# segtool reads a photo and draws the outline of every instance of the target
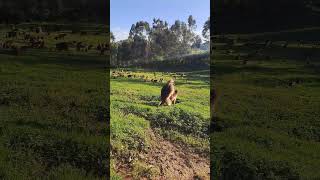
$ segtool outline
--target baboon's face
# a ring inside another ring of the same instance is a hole
[[[174,79],[173,81],[172,79],[168,81],[169,86],[170,85],[174,85]]]

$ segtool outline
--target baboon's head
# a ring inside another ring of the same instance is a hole
[[[166,83],[170,84],[174,84],[174,80],[172,79],[171,79]]]

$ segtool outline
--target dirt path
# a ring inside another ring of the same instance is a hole
[[[159,136],[154,133],[151,129],[149,134],[150,134],[153,144],[149,151],[145,154],[140,155],[145,163],[149,166],[159,168],[160,172],[159,176],[151,179],[166,180],[164,179],[177,180],[194,180],[196,179],[201,180],[205,180],[210,179],[209,154],[207,158],[200,157],[198,154],[193,153],[178,145],[166,140]],[[131,176],[126,176],[125,179],[133,179],[129,177]]]

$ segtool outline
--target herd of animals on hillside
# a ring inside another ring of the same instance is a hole
[[[281,59],[279,55],[272,50],[274,49],[277,51],[286,51],[287,48],[290,53],[294,51],[293,55],[300,60],[304,61],[305,65],[314,68],[312,69],[320,70],[319,66],[313,61],[319,57],[320,41],[309,41],[299,40],[293,41],[267,40],[251,39],[233,38],[229,38],[222,36],[221,37],[211,39],[215,42],[223,44],[222,46],[216,45],[212,45],[211,48],[213,52],[218,51],[222,52],[226,56],[234,60],[239,61],[242,66],[248,65],[251,61],[254,62],[261,60],[266,60]],[[282,82],[288,87],[293,87],[296,85],[303,83],[303,79],[295,78],[287,82]]]
[[[162,72],[160,75],[154,72],[152,77],[150,74],[149,76],[142,73],[129,71],[124,69],[120,69],[122,70],[118,70],[112,71],[111,76],[112,79],[121,78],[139,79],[143,81],[144,82],[161,83],[165,82],[165,80],[164,76],[169,76],[173,78],[174,80],[178,78],[181,78],[179,79],[184,80],[185,83],[188,83],[187,75],[184,73]]]
[[[68,41],[64,40],[69,36],[78,34],[81,36],[85,36],[90,33],[86,31],[77,32],[57,31],[54,32],[50,31],[43,32],[41,27],[31,27],[28,29],[19,29],[15,27],[11,27],[11,30],[7,31],[4,36],[0,42],[0,49],[5,50],[12,54],[16,55],[20,55],[28,49],[40,49],[52,51],[68,51],[72,49],[76,50],[78,52],[95,52],[101,55],[105,55],[106,51],[110,50],[109,49],[109,42],[105,41],[106,42],[101,42],[97,44],[90,44],[86,42],[78,40]],[[100,35],[100,32],[96,31],[93,35]]]
[[[320,42],[317,41],[311,42],[301,40],[293,41],[283,41],[261,40],[251,40],[249,41],[245,39],[237,38],[233,39],[229,39],[225,37],[219,37],[219,39],[217,38],[218,39],[213,38],[214,43],[216,41],[215,40],[223,42],[226,45],[225,49],[225,53],[228,55],[234,55],[235,59],[238,60],[242,60],[242,64],[246,65],[250,59],[257,58],[264,58],[267,60],[269,60],[273,58],[272,56],[264,53],[263,51],[269,48],[289,48],[289,46],[299,48],[305,48],[309,50],[304,52],[303,52],[302,56],[306,61],[307,64],[310,64],[310,61],[317,50],[317,48],[320,48]],[[250,48],[250,49],[255,51],[249,53],[243,54],[237,53],[239,54],[235,54],[235,50],[232,49],[232,47]],[[212,51],[216,50],[218,48],[217,47],[213,45],[212,47]]]
[[[169,106],[173,105],[177,103],[178,91],[175,87],[175,80],[178,79],[182,80],[186,83],[188,83],[187,76],[185,73],[162,72],[160,75],[154,72],[153,75],[149,76],[145,75],[146,74],[137,73],[123,69],[119,70],[116,70],[111,72],[111,79],[122,78],[137,79],[142,81],[145,82],[157,83],[164,84],[161,90],[160,95],[160,102],[157,106]],[[169,79],[166,83],[165,76],[169,76],[173,78]]]

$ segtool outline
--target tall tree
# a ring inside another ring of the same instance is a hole
[[[131,39],[133,43],[132,44],[132,50],[131,48],[133,58],[136,59],[146,60],[149,58],[150,52],[149,41],[150,27],[148,22],[144,21],[140,21],[135,24],[133,24],[130,30],[129,35],[129,39]]]
[[[207,21],[205,23],[203,27],[202,34],[203,38],[204,37],[206,41],[209,41],[210,39],[210,16]]]
[[[188,18],[188,25],[190,29],[190,30],[194,31],[195,30],[197,26],[196,25],[196,21],[191,14]]]

